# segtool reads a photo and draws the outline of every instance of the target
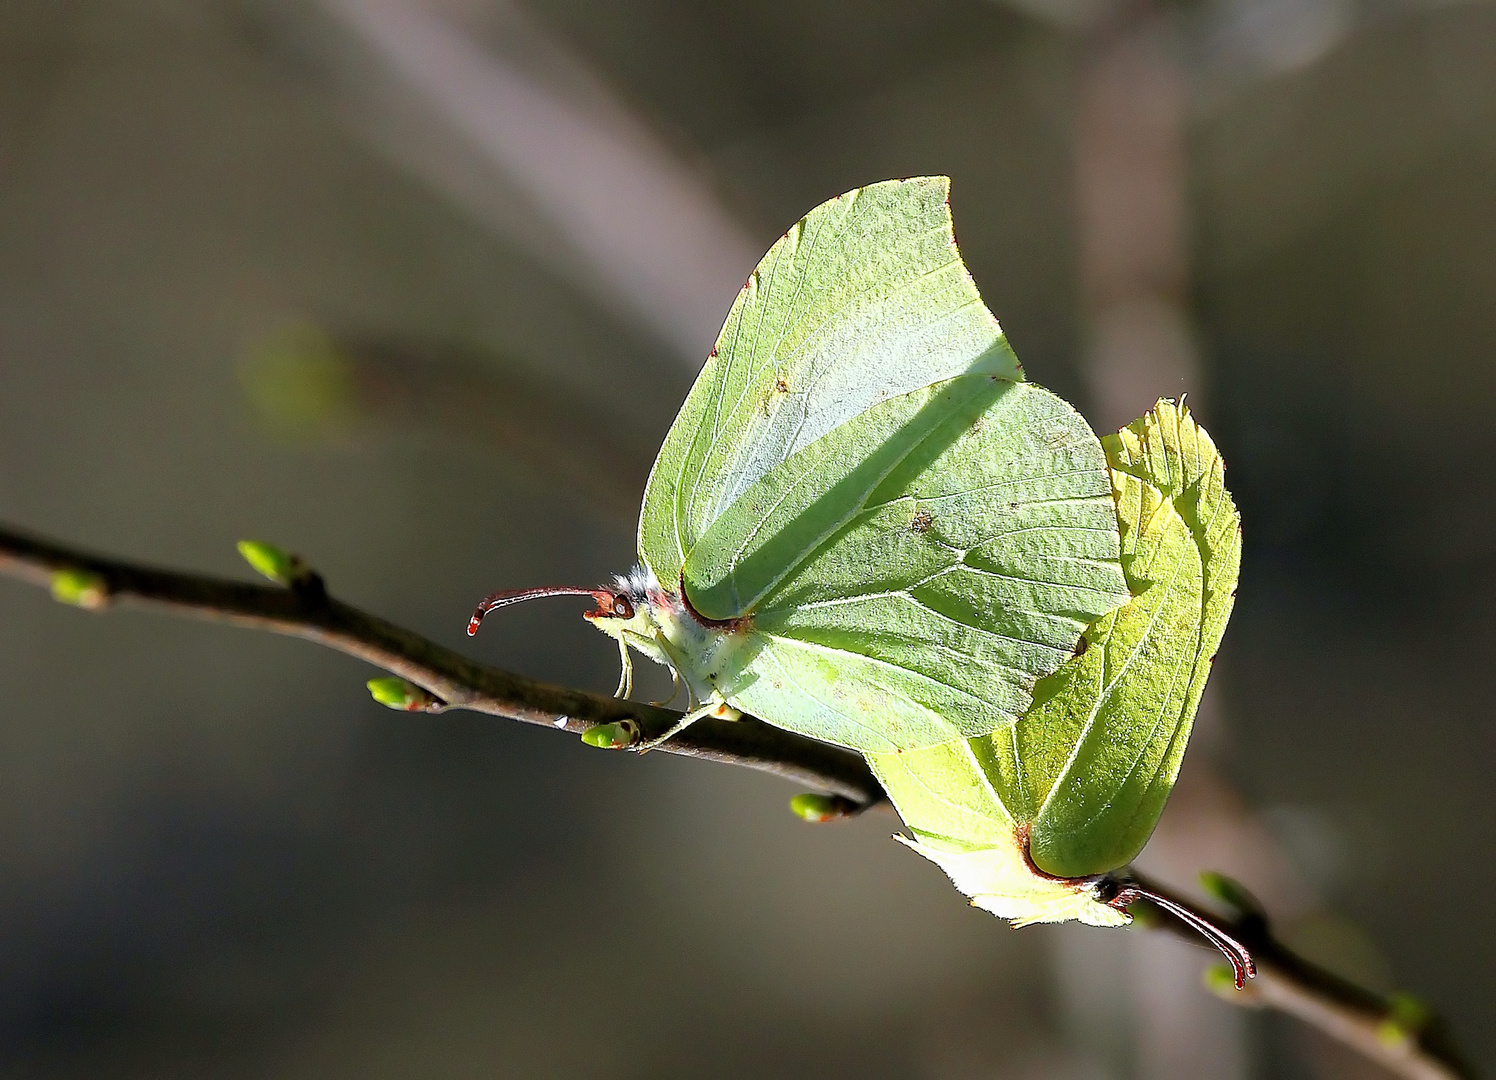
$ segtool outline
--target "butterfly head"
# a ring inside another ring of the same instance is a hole
[[[637,566],[627,574],[615,576],[609,587],[592,595],[599,597],[597,605],[593,610],[584,613],[584,617],[600,630],[617,639],[626,635],[639,635],[652,636],[653,614],[663,598],[652,574]]]
[[[625,697],[633,684],[630,649],[670,669],[699,700],[721,689],[742,669],[742,636],[699,623],[677,596],[663,588],[649,570],[638,566],[627,574],[616,576],[610,584],[596,588],[574,587],[548,587],[496,592],[485,599],[475,611],[468,627],[471,635],[490,611],[526,600],[549,596],[584,596],[592,598],[593,606],[583,617],[619,644],[622,668],[618,693]]]

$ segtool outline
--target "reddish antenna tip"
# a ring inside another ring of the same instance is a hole
[[[501,590],[490,595],[479,604],[470,620],[467,631],[469,636],[475,635],[486,614],[495,609],[534,598],[554,596],[579,595],[592,597],[600,614],[613,614],[609,609],[614,597],[610,590],[573,587],[541,587],[521,590]]]
[[[1106,903],[1120,909],[1139,899],[1148,901],[1163,909],[1197,932],[1218,949],[1232,966],[1236,990],[1244,990],[1247,980],[1257,975],[1256,965],[1247,947],[1226,931],[1199,913],[1157,893],[1131,882],[1121,883],[1115,896]]]

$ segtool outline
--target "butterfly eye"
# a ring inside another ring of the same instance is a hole
[[[633,605],[629,598],[622,594],[615,594],[612,600],[612,613],[621,618],[628,619],[633,617],[635,613]]]

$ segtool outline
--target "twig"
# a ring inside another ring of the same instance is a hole
[[[288,589],[163,570],[97,556],[0,527],[0,573],[55,590],[58,572],[70,573],[90,585],[73,599],[99,609],[120,602],[304,638],[376,665],[425,689],[437,700],[416,706],[424,711],[462,708],[578,734],[602,724],[633,720],[646,740],[668,732],[680,715],[667,709],[545,684],[476,662],[414,633],[329,597],[319,576],[309,572]],[[1408,1080],[1467,1080],[1475,1075],[1454,1050],[1443,1027],[1430,1017],[1411,1028],[1396,1004],[1301,959],[1270,935],[1266,919],[1254,909],[1223,925],[1251,949],[1259,973],[1245,991],[1227,998],[1245,1005],[1274,1008],[1298,1018]],[[849,813],[886,803],[886,797],[859,755],[746,718],[733,722],[703,718],[659,747],[660,752],[717,761],[771,773],[844,799]],[[1155,906],[1148,923],[1200,945],[1200,935]],[[1148,889],[1211,922],[1194,904],[1149,881]]]

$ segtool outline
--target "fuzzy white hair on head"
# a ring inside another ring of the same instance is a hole
[[[659,590],[659,585],[653,573],[641,565],[636,565],[626,574],[613,576],[613,589],[628,597],[637,608],[646,603],[650,592]]]

